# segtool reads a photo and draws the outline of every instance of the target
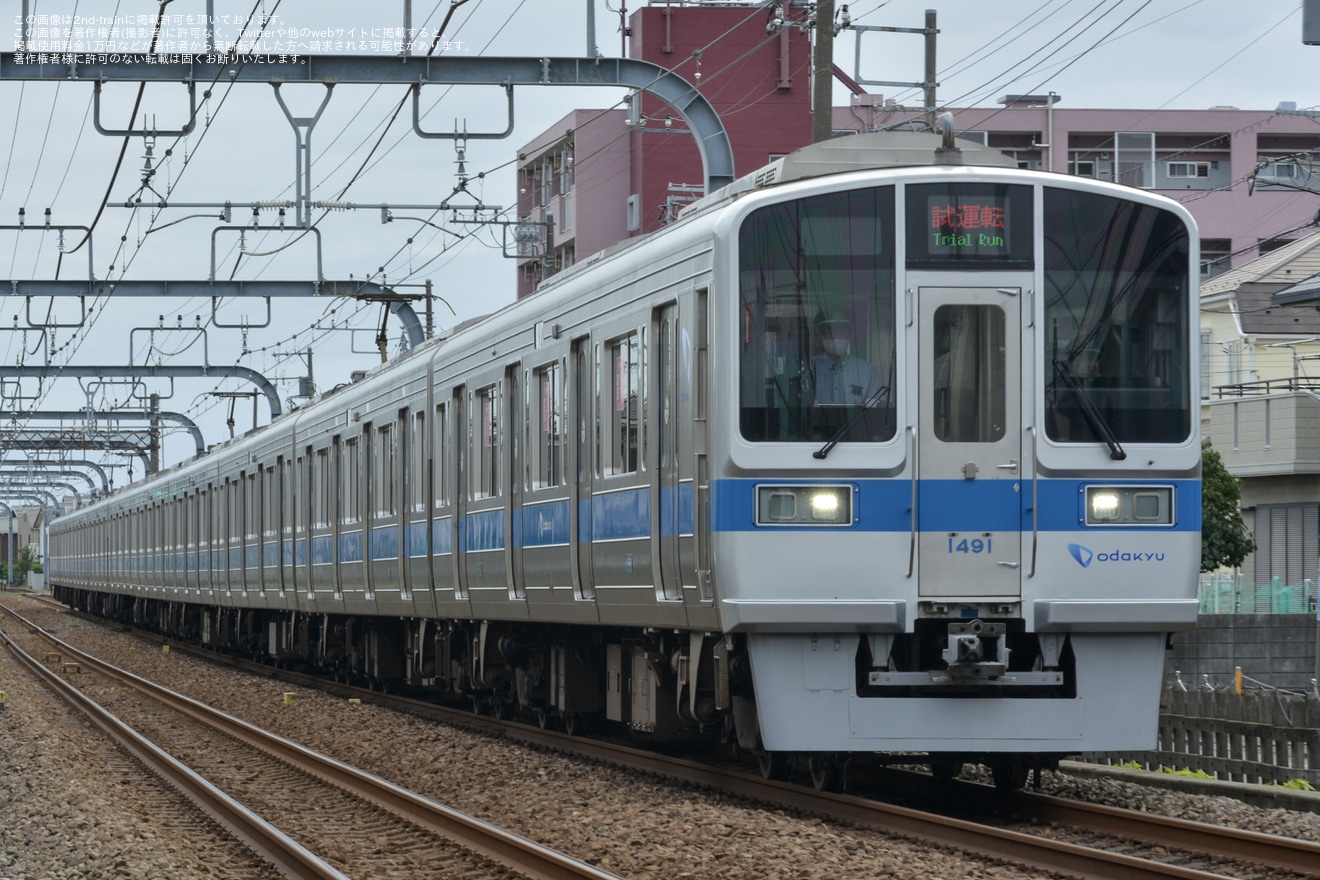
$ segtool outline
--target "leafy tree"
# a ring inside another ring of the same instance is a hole
[[[1223,567],[1236,568],[1257,547],[1242,518],[1240,510],[1240,483],[1224,466],[1220,455],[1207,443],[1203,444],[1202,463],[1202,547],[1200,571],[1207,572]]]
[[[31,547],[30,546],[20,549],[19,554],[18,569],[22,574],[24,583],[27,583],[27,574],[33,572],[40,573],[44,570],[39,560]]]
[[[14,586],[19,587],[25,587],[28,583],[28,576],[30,572],[43,572],[43,567],[30,547],[23,547],[18,554],[18,559],[13,568]],[[9,587],[9,564],[0,561],[0,586]]]

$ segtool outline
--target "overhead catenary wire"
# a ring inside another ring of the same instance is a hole
[[[83,325],[78,328],[70,335],[70,339],[63,346],[53,347],[48,361],[52,360],[67,349],[69,359],[75,354],[105,308],[109,300],[108,291],[98,295],[94,300]],[[165,0],[160,5],[155,25],[152,32],[151,51],[153,51],[160,34],[160,23],[164,8],[173,0]],[[42,391],[37,398],[38,405],[49,393],[55,382],[42,382]],[[121,149],[112,179],[111,187],[121,165],[128,139],[126,135],[124,145]],[[139,100],[135,102],[129,126],[131,130],[140,104],[141,90],[139,90]],[[53,371],[45,378],[58,378],[60,369],[58,364],[53,364]],[[263,1],[258,0],[246,20],[250,22]],[[108,201],[109,189],[107,195],[96,215],[98,221]],[[95,221],[84,235],[83,244],[89,239],[95,226]],[[121,278],[126,273],[133,259],[131,255],[127,263],[121,269]],[[116,252],[116,259],[127,239],[127,235],[121,236],[120,247]],[[264,21],[262,27],[258,32],[258,36],[267,27]],[[272,12],[280,5],[281,0],[277,0]],[[106,285],[113,290],[113,281]],[[115,271],[113,262],[110,267],[110,272]]]

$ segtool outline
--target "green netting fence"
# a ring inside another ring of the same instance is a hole
[[[1265,584],[1247,584],[1242,575],[1202,574],[1199,580],[1198,596],[1201,614],[1315,613],[1317,606],[1317,586],[1310,578],[1294,584],[1283,584],[1280,577],[1275,577]]]

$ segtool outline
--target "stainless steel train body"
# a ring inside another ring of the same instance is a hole
[[[718,731],[767,756],[895,751],[1004,757],[1153,747],[1167,635],[1195,623],[1200,516],[1195,310],[1197,239],[1191,215],[1170,201],[1132,188],[1008,168],[928,164],[887,167],[866,135],[833,152],[805,151],[690,208],[679,222],[646,239],[586,260],[535,295],[431,343],[251,435],[122,491],[51,526],[51,580],[73,604],[228,648],[319,666],[374,682],[434,688],[571,722],[602,717],[658,734]]]

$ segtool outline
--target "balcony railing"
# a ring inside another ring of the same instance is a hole
[[[1304,377],[1292,377],[1279,379],[1270,379],[1216,386],[1214,388],[1215,395],[1218,399],[1268,395],[1302,391],[1320,394],[1320,380]]]

